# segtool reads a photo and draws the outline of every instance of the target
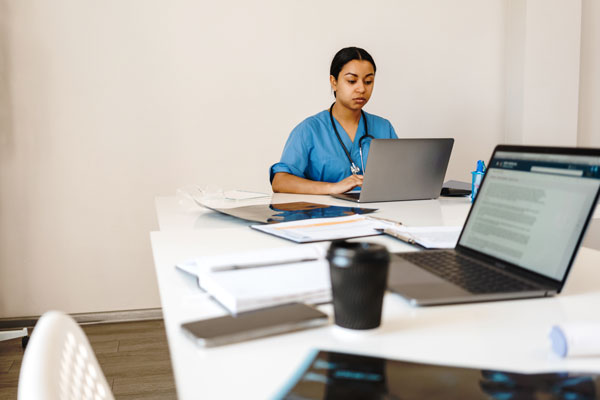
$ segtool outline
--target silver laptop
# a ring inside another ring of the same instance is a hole
[[[455,249],[394,254],[388,284],[390,290],[399,294],[415,305],[427,305],[550,296],[561,292],[597,202],[600,190],[600,149],[533,147],[500,145],[495,149],[477,196],[468,216]]]
[[[364,175],[363,185],[360,191],[331,195],[334,197],[361,203],[372,202],[430,199],[439,197],[449,161],[454,139],[448,138],[441,139],[372,139]]]

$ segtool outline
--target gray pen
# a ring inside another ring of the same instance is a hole
[[[273,261],[254,263],[235,265],[220,266],[211,268],[211,272],[222,272],[236,270],[251,268],[255,268],[275,266],[306,262],[316,261],[320,258],[314,257],[310,258],[303,258],[281,261]]]
[[[370,216],[366,216],[366,219],[370,219],[371,220],[387,222],[396,225],[403,225],[403,223],[399,221],[397,221],[390,219],[379,217],[368,215]]]
[[[395,238],[403,241],[410,244],[416,244],[416,242],[412,237],[400,234],[390,229],[387,229],[387,228],[382,230],[385,234],[389,235]]]

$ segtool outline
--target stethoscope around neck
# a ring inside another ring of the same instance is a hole
[[[329,112],[331,123],[338,140],[347,156],[350,163],[350,169],[352,174],[354,175],[358,174],[361,170],[354,163],[348,150],[344,144],[340,136],[336,127],[332,113],[333,105],[334,107],[335,102],[330,106]],[[361,115],[364,122],[365,133],[359,140],[359,152],[361,161],[361,165],[363,173],[365,172],[364,165],[362,147],[363,141],[367,138],[374,139],[374,137],[368,133],[368,126],[366,116],[362,109],[361,111]]]

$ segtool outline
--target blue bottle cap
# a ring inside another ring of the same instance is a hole
[[[476,172],[479,172],[484,173],[486,168],[483,160],[479,160],[478,159],[477,164]]]

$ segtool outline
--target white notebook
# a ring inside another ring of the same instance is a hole
[[[331,289],[328,263],[325,259],[323,247],[312,246],[296,246],[235,253],[222,256],[207,256],[175,266],[198,277],[199,286],[206,291],[218,302],[234,314],[260,308],[293,302],[301,302],[314,304],[331,301]],[[258,266],[262,262],[268,266]]]
[[[217,301],[234,314],[255,309],[293,302],[301,302],[313,304],[331,301],[331,294],[328,264],[326,260],[288,264],[276,267],[270,267],[252,268],[210,273],[199,278],[199,284],[204,289]]]

